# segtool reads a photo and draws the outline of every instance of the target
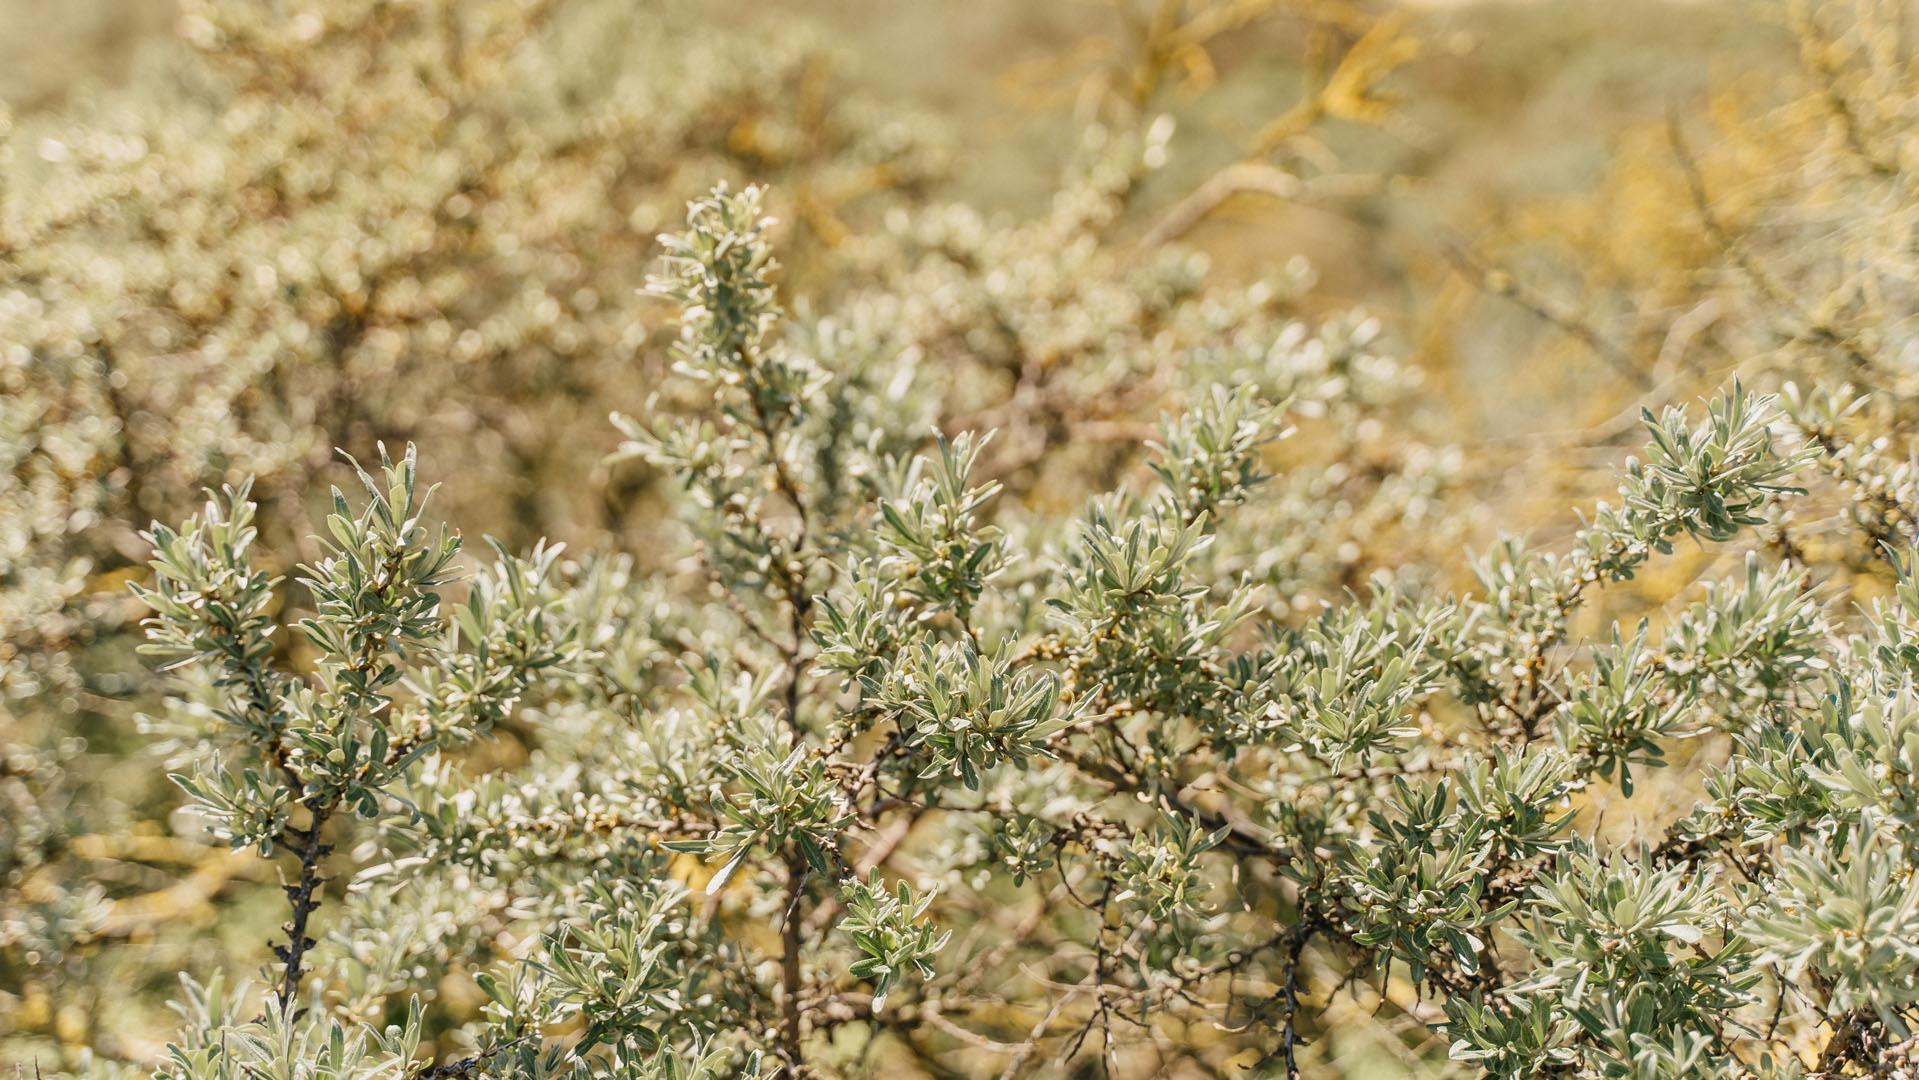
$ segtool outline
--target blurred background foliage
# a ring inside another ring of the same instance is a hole
[[[0,424],[9,461],[0,489],[0,1061],[78,1068],[89,1060],[152,1061],[171,1027],[162,1005],[180,969],[251,971],[278,916],[269,866],[192,840],[137,717],[158,693],[131,649],[145,522],[187,514],[204,486],[258,475],[263,547],[281,567],[303,560],[327,484],[347,474],[333,450],[412,440],[448,485],[437,508],[457,527],[522,549],[542,537],[645,554],[664,526],[647,469],[602,463],[619,439],[606,414],[640,410],[660,384],[666,314],[636,292],[685,200],[722,178],[771,184],[791,304],[852,312],[833,345],[906,347],[953,390],[925,419],[949,428],[1001,426],[990,468],[1028,505],[1074,505],[1116,468],[1105,449],[1145,433],[1165,391],[1140,364],[1158,340],[1205,325],[1190,279],[1269,282],[1275,312],[1338,324],[1400,356],[1420,392],[1387,394],[1377,415],[1283,448],[1345,469],[1335,483],[1416,476],[1355,534],[1299,541],[1323,590],[1532,527],[1568,529],[1562,507],[1608,490],[1644,407],[1689,400],[1736,372],[1842,373],[1898,414],[1914,400],[1900,375],[1857,357],[1910,357],[1910,199],[1886,177],[1903,170],[1915,96],[1897,48],[1912,13],[1901,3],[1235,0],[899,4],[885,0],[332,2],[0,0]],[[1398,1075],[1410,1067],[1401,1038],[1351,1008],[1316,1052],[1343,1075]],[[1685,551],[1582,617],[1654,614],[1719,555]],[[1781,542],[1818,548],[1879,589],[1856,531],[1814,526]],[[1006,375],[992,336],[1056,375]],[[442,1005],[473,1009],[477,991],[449,974]],[[1086,309],[1122,311],[1109,325],[1073,322]],[[1868,462],[1850,490],[1889,482]],[[482,753],[516,754],[513,730]]]

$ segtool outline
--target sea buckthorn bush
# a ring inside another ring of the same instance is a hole
[[[1908,553],[1887,551],[1898,591],[1857,618],[1828,609],[1804,566],[1757,551],[1661,627],[1619,628],[1574,655],[1560,647],[1580,606],[1685,544],[1734,545],[1797,497],[1820,452],[1774,397],[1735,383],[1700,409],[1647,414],[1645,450],[1561,548],[1501,547],[1466,593],[1383,581],[1301,613],[1275,569],[1245,562],[1269,452],[1312,393],[1296,376],[1314,352],[1274,342],[1251,377],[1201,383],[1162,424],[1146,465],[1077,511],[1056,515],[1013,508],[980,468],[991,433],[913,438],[913,414],[873,407],[864,426],[841,421],[858,379],[785,327],[760,191],[719,189],[694,204],[649,288],[681,307],[672,378],[700,385],[699,406],[619,418],[622,448],[679,485],[684,562],[647,578],[616,557],[497,553],[456,600],[443,596],[459,541],[426,525],[414,452],[363,471],[359,496],[336,492],[318,560],[297,572],[314,611],[294,629],[319,656],[310,674],[275,668],[276,580],[251,564],[251,493],[229,489],[178,530],[156,526],[147,649],[185,674],[175,715],[198,722],[177,779],[210,829],[286,862],[290,916],[264,1003],[241,1006],[198,984],[170,1075],[305,1069],[322,1046],[348,1071],[407,1070],[420,1040],[419,973],[465,967],[488,998],[453,1069],[521,1074],[857,1071],[897,1053],[1016,1072],[1085,1056],[1116,1072],[1148,1070],[1141,1049],[1293,1073],[1335,999],[1399,975],[1430,998],[1401,1008],[1448,1042],[1450,1059],[1495,1075],[1799,1075],[1791,1047],[1812,1024],[1832,1027],[1820,1064],[1829,1074],[1897,1054],[1919,986],[1919,895],[1910,864],[1912,663],[1919,594]],[[1579,820],[1579,800],[1597,787],[1624,793],[1702,739],[1724,746],[1723,763],[1699,762],[1703,799],[1656,839],[1614,842]],[[461,751],[511,716],[540,731],[533,754],[508,768],[464,768]],[[326,929],[319,886],[326,868],[354,882]]]
[[[4,680],[11,731],[0,764],[0,990],[24,1060],[78,1073],[188,1078],[1355,1075],[1798,1078],[1909,1074],[1919,1039],[1919,535],[1896,325],[1866,334],[1842,303],[1750,365],[1685,372],[1697,398],[1647,389],[1602,499],[1567,504],[1531,536],[1489,513],[1435,409],[1427,372],[1366,312],[1308,311],[1305,266],[1244,282],[1216,274],[1179,236],[1275,160],[1239,161],[1190,192],[1151,202],[1176,127],[1156,109],[1166,85],[1270,5],[1170,5],[1104,85],[1042,211],[997,217],[932,192],[942,150],[878,108],[818,98],[816,59],[677,13],[603,5],[335,1],[293,14],[219,2],[185,7],[203,110],[46,136],[0,231],[0,342],[8,364]],[[1325,122],[1378,123],[1389,105],[1376,84],[1413,56],[1398,20],[1323,14],[1347,44],[1320,84],[1255,138],[1257,159]],[[164,971],[173,1013],[157,1037],[141,1031],[138,995]],[[1805,294],[1716,224],[1750,282]],[[1897,189],[1904,159],[1887,149],[1859,182]],[[657,35],[643,78],[611,43]],[[192,909],[205,929],[181,940],[165,924]]]

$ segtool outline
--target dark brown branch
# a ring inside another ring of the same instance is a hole
[[[306,829],[297,831],[297,843],[289,846],[301,858],[296,884],[283,886],[292,908],[291,920],[283,927],[289,938],[287,945],[273,947],[274,955],[283,962],[284,969],[278,996],[283,1014],[291,1014],[305,970],[305,955],[316,942],[306,934],[310,915],[321,905],[318,894],[323,882],[319,865],[332,847],[321,840],[322,834],[333,807],[324,804],[310,809],[311,819]]]

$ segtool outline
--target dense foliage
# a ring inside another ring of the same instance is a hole
[[[939,155],[887,119],[802,109],[785,137],[767,131],[811,62],[730,37],[670,38],[646,80],[589,59],[611,37],[681,25],[616,6],[338,2],[284,21],[245,4],[188,6],[212,104],[152,129],[42,143],[51,171],[0,222],[0,347],[6,380],[5,691],[18,727],[0,761],[0,971],[12,1016],[43,1013],[73,1070],[186,1078],[1327,1075],[1357,1030],[1408,1075],[1782,1078],[1905,1074],[1919,1014],[1919,535],[1897,261],[1818,228],[1827,204],[1783,186],[1767,233],[1736,233],[1680,140],[1679,175],[1723,264],[1704,279],[1743,333],[1716,338],[1740,360],[1625,372],[1646,407],[1605,500],[1560,511],[1556,532],[1482,545],[1458,452],[1437,448],[1424,379],[1364,314],[1301,317],[1302,267],[1249,283],[1219,279],[1176,236],[1266,162],[1234,164],[1138,238],[1127,230],[1173,133],[1154,108],[1171,73],[1266,5],[1166,5],[1125,77],[1112,77],[1047,209],[1009,221],[921,197]],[[1833,121],[1799,149],[1852,191],[1860,230],[1905,235],[1908,140],[1892,132],[1899,85],[1863,18],[1807,66]],[[150,1053],[108,1019],[84,1040],[58,1030],[171,915],[249,874],[276,883],[263,903],[219,903],[230,937],[181,954],[176,1026]],[[1255,140],[1269,155],[1324,120],[1376,121],[1375,84],[1411,56],[1393,19],[1352,22],[1324,81]],[[185,848],[196,869],[144,896],[86,871],[107,843]],[[654,246],[642,237],[691,173],[776,175],[804,229],[781,231],[760,185],[714,182]],[[151,770],[181,793],[163,835],[101,811],[154,798]],[[487,518],[503,523],[483,554],[443,522]],[[838,213],[865,198],[885,225],[861,237]],[[1855,69],[1880,110],[1858,121]],[[1597,332],[1572,335],[1621,375]]]

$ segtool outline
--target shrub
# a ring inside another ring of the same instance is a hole
[[[230,492],[177,532],[156,527],[151,648],[184,666],[203,747],[179,782],[228,843],[285,851],[291,919],[261,1016],[189,981],[189,1029],[170,1053],[168,1075],[304,1074],[318,1059],[350,1075],[403,1072],[419,1041],[422,983],[470,970],[489,1001],[452,1069],[534,1075],[860,1072],[905,1054],[953,1071],[1021,1073],[1081,1059],[1133,1074],[1172,1066],[1153,1054],[1295,1074],[1344,1001],[1392,1010],[1449,1042],[1453,1061],[1494,1075],[1792,1076],[1808,1068],[1791,1052],[1825,1030],[1814,1073],[1883,1064],[1907,1042],[1919,986],[1910,739],[1919,585],[1898,562],[1899,594],[1857,619],[1829,609],[1803,565],[1758,552],[1660,630],[1646,624],[1576,652],[1563,647],[1575,613],[1683,544],[1732,545],[1763,527],[1819,453],[1770,397],[1734,383],[1699,414],[1646,414],[1647,449],[1561,552],[1504,546],[1467,593],[1386,583],[1305,613],[1241,559],[1271,449],[1300,405],[1296,350],[1267,349],[1262,379],[1199,386],[1154,443],[1152,466],[1063,516],[1011,505],[980,469],[985,435],[937,439],[835,423],[861,387],[783,321],[759,191],[721,189],[694,204],[652,289],[682,305],[675,377],[701,384],[701,409],[624,419],[625,448],[679,481],[687,558],[650,580],[605,556],[500,555],[457,603],[438,597],[458,543],[422,525],[413,454],[364,474],[361,500],[337,494],[322,558],[302,571],[316,671],[299,677],[275,668],[269,578],[250,566],[248,493]],[[1610,838],[1581,806],[1673,764],[1701,770],[1706,797],[1660,835]],[[484,769],[459,751],[511,715],[540,734],[524,764]],[[324,972],[307,970],[323,874],[353,876]]]
[[[0,1005],[59,1036],[73,1069],[182,1077],[1345,1074],[1364,1051],[1403,1069],[1520,1077],[1837,1077],[1908,1069],[1919,989],[1913,681],[1919,665],[1919,534],[1901,378],[1896,242],[1848,277],[1858,229],[1897,236],[1904,147],[1890,136],[1902,86],[1881,50],[1808,52],[1823,135],[1805,147],[1820,194],[1747,231],[1681,138],[1678,179],[1725,265],[1728,365],[1661,368],[1615,490],[1544,541],[1479,539],[1515,523],[1461,484],[1461,453],[1435,445],[1434,393],[1364,313],[1301,318],[1305,268],[1227,284],[1175,240],[1237,192],[1305,190],[1270,161],[1240,161],[1186,193],[1147,193],[1173,130],[1154,110],[1177,71],[1204,82],[1210,41],[1269,12],[1265,4],[1167,5],[1110,71],[1048,207],[1022,219],[928,199],[936,149],[856,101],[823,108],[816,53],[620,5],[334,1],[287,20],[245,4],[188,4],[190,108],[49,137],[0,223],[0,324],[8,379],[0,685],[20,725],[0,762],[0,962]],[[1413,54],[1398,21],[1327,7],[1328,64],[1304,99],[1254,138],[1254,157],[1298,148],[1319,121],[1379,122],[1382,80]],[[120,1011],[159,968],[185,969],[164,1051]],[[217,932],[188,952],[154,929],[245,875],[278,884],[215,906]],[[796,229],[775,222],[767,188],[718,183],[656,247],[644,231],[714,176],[777,176]],[[1846,229],[1825,230],[1828,189],[1864,194]],[[138,848],[139,867],[97,879],[86,860]],[[444,522],[495,521],[502,536],[469,546]],[[239,982],[275,922],[262,980]]]

